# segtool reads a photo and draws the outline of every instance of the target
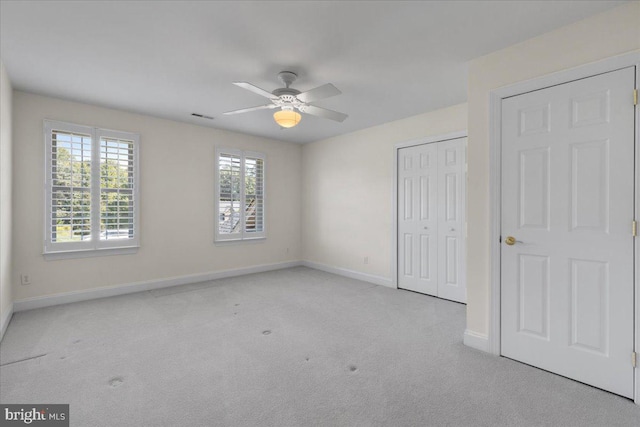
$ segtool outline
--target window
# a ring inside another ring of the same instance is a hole
[[[215,226],[215,241],[258,239],[265,237],[265,187],[264,183],[265,175],[265,155],[261,153],[243,151],[231,149],[216,149],[216,210],[217,216]]]
[[[98,252],[102,250],[113,252],[123,248],[136,248],[139,244],[138,216],[137,171],[139,135],[46,120],[45,125],[46,155],[46,201],[45,254],[72,252]]]

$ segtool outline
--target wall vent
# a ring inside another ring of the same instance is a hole
[[[197,113],[193,113],[190,115],[197,117],[212,120],[214,119],[214,117],[201,114]]]

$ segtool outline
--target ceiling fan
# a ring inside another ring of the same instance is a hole
[[[274,115],[274,120],[282,127],[287,128],[295,126],[299,123],[301,116],[298,111],[303,113],[325,118],[340,122],[344,121],[349,115],[342,113],[312,105],[311,103],[322,99],[341,94],[341,91],[336,88],[333,84],[329,83],[304,92],[289,87],[298,78],[295,73],[288,71],[283,71],[278,74],[279,79],[286,87],[275,89],[272,93],[246,82],[234,82],[233,84],[270,99],[272,103],[264,105],[225,112],[224,115],[229,115],[243,113],[265,109],[279,109]]]

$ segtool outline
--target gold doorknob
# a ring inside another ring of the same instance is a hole
[[[505,238],[505,243],[508,245],[514,245],[516,242],[516,238],[512,236],[509,236]]]

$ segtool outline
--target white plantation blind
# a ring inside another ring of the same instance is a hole
[[[137,227],[137,158],[139,135],[47,120],[45,124],[45,136],[47,160],[46,183],[46,208],[45,253],[57,253],[73,251],[88,251],[113,248],[137,247],[139,242]]]
[[[239,235],[242,230],[241,225],[241,157],[226,153],[221,153],[218,160],[219,174],[219,181],[218,213],[219,215],[218,228],[218,234],[234,234]]]
[[[51,242],[77,242],[91,239],[91,158],[92,138],[90,134],[52,129],[51,134],[50,180],[51,184],[51,211],[48,220],[51,226],[50,233]]]
[[[135,234],[134,229],[135,210],[134,179],[134,141],[104,137],[100,137],[100,240],[133,239]]]
[[[264,229],[264,159],[262,158],[248,156],[244,158],[245,196],[245,226],[244,228],[246,233],[261,233]]]
[[[231,149],[216,149],[216,175],[217,179],[216,190],[216,208],[217,216],[215,232],[215,241],[252,239],[265,237],[265,155],[261,153],[247,152]]]

